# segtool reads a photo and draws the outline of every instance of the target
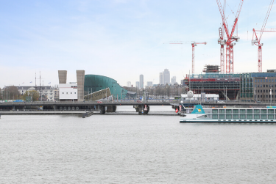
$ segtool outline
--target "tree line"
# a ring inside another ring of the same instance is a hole
[[[23,95],[19,92],[17,87],[13,86],[7,86],[3,88],[3,89],[4,90],[0,89],[0,100],[16,100],[33,101],[38,101],[39,97],[39,93],[35,90],[26,91]]]

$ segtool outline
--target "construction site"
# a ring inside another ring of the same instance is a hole
[[[262,36],[264,32],[276,32],[276,29],[265,29],[271,10],[273,6],[274,0],[271,0],[264,20],[261,29],[258,30],[253,27],[252,45],[256,45],[258,48],[258,57],[256,60],[257,71],[249,74],[235,74],[234,71],[234,47],[239,40],[237,25],[244,1],[245,0],[240,0],[237,11],[236,11],[233,26],[228,28],[227,17],[225,14],[226,0],[221,4],[220,0],[216,0],[221,17],[221,27],[219,27],[218,43],[220,48],[220,63],[216,65],[205,65],[205,66],[201,74],[195,74],[195,58],[194,49],[197,44],[208,44],[205,42],[191,42],[192,50],[192,65],[191,74],[187,74],[183,81],[183,85],[187,85],[188,88],[196,94],[202,93],[203,92],[207,94],[219,94],[220,100],[246,100],[255,101],[260,98],[263,101],[268,101],[269,97],[272,101],[276,101],[276,96],[272,95],[273,89],[276,93],[276,84],[258,85],[253,82],[262,79],[261,81],[266,82],[273,81],[271,71],[275,72],[275,70],[268,70],[268,72],[262,72],[262,49],[263,43],[261,42]],[[263,73],[261,78],[257,78],[260,76],[253,73]],[[173,44],[183,44],[180,42],[178,43],[170,43]],[[261,89],[263,86],[269,89]],[[258,95],[261,91],[263,94]],[[269,92],[270,87],[270,94]]]

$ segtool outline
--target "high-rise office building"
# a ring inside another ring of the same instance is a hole
[[[159,84],[164,84],[163,72],[160,72],[159,77]]]
[[[127,83],[127,87],[131,87],[131,82],[129,80]]]
[[[144,77],[142,73],[140,76],[140,89],[143,89],[144,87]]]
[[[152,87],[153,86],[153,82],[149,81],[147,83],[147,87]]]
[[[139,81],[136,81],[136,88],[138,88],[139,90],[140,86]]]
[[[170,82],[170,73],[168,69],[165,69],[163,73],[164,82],[165,86],[167,83],[169,86]]]
[[[171,79],[171,83],[173,86],[176,82],[176,76],[173,76]]]

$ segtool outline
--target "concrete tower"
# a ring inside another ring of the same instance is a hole
[[[77,81],[78,95],[78,101],[83,101],[84,99],[84,84],[85,74],[85,70],[76,70]]]
[[[59,84],[66,84],[67,80],[67,70],[58,70]]]

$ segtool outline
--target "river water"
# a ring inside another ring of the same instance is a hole
[[[29,116],[3,116],[0,120],[0,183],[6,184],[23,183],[127,183],[183,183],[187,184],[232,183],[267,183],[276,183],[276,125],[272,124],[180,124],[178,116],[136,115],[94,115],[88,118],[82,118],[75,116]],[[156,113],[163,111],[174,114],[173,109],[166,107],[158,107],[150,109]],[[130,111],[128,107],[120,107],[117,111]]]

